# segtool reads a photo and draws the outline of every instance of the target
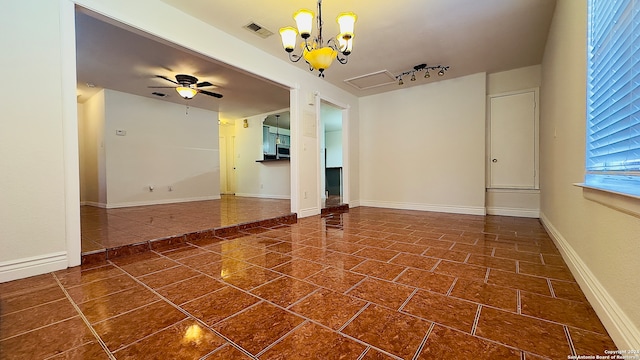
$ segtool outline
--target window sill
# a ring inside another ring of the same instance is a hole
[[[599,188],[583,183],[577,183],[573,185],[583,188],[583,195],[586,199],[597,202],[601,204],[636,217],[640,217],[640,196],[621,193],[610,189]]]

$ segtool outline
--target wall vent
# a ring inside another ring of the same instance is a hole
[[[274,34],[269,30],[254,22],[252,22],[244,26],[244,28],[253,33],[261,37],[262,38],[266,38]]]

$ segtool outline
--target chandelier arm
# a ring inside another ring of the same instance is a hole
[[[341,64],[346,64],[348,61],[348,56],[344,56],[342,59],[340,56],[341,52],[338,52],[336,56],[337,61]]]
[[[299,61],[303,58],[302,55],[292,54],[294,53],[288,53],[290,61],[295,63]]]

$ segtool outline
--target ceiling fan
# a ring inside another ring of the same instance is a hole
[[[212,92],[200,89],[203,87],[215,86],[211,83],[207,81],[198,83],[198,79],[194,76],[183,74],[179,74],[175,76],[175,81],[163,75],[155,75],[157,77],[168,81],[178,86],[149,86],[149,88],[175,88],[178,93],[185,99],[192,99],[196,94],[200,93],[218,98],[223,98],[222,94]]]

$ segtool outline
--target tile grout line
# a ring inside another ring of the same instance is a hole
[[[519,274],[520,272],[520,260],[515,260],[516,272],[516,274]]]
[[[192,319],[204,327],[223,339],[242,352],[249,355],[253,358],[253,355],[245,349],[228,338],[221,333],[209,326],[203,321],[194,316],[184,309],[163,296],[154,289],[143,283],[132,275],[127,272],[121,268],[116,264],[111,264],[122,271],[123,271],[136,282],[142,286],[146,288],[171,306],[175,308],[179,311],[186,315],[188,319]],[[255,306],[262,301],[259,301],[232,315],[234,316],[251,308]],[[148,337],[159,332],[159,331],[154,333],[147,336]],[[141,339],[133,343],[139,342]],[[184,321],[184,319],[178,322]],[[232,316],[226,317],[228,318]],[[172,326],[176,324],[172,324]],[[159,330],[161,331],[165,329]],[[130,346],[130,344],[126,346]]]
[[[419,290],[420,289],[416,287],[403,303],[400,306],[396,311],[402,311],[402,310],[406,305],[413,297]]]
[[[478,306],[474,320],[471,331],[471,335],[474,336],[476,332],[482,308],[483,307],[482,304],[478,304]]]
[[[409,268],[410,267],[406,266],[405,267],[395,278],[390,281],[395,283],[405,272],[409,270]]]
[[[576,356],[576,351],[574,346],[573,341],[568,328],[566,325],[563,325],[563,327],[567,341],[568,341],[572,355]]]
[[[468,260],[470,259],[471,255],[471,253],[468,253],[464,261],[462,262],[468,264]]]
[[[109,349],[106,344],[93,327],[79,307],[71,297],[64,287],[62,285],[56,274],[52,274],[57,284],[61,288],[67,299],[71,304],[79,315],[82,320],[89,329],[103,350],[106,351],[108,357],[112,360],[116,360],[115,356],[112,353]]]
[[[256,354],[255,357],[258,358],[265,353],[275,346],[279,343],[290,334],[291,334],[306,324],[310,323],[310,321],[309,320],[305,320],[292,329],[287,332],[283,335],[267,346]]]
[[[548,278],[546,279],[551,295],[552,298],[557,298],[557,297],[553,288],[551,281],[552,280]]]
[[[320,291],[320,290],[324,288],[318,287],[319,288],[315,289],[308,294],[297,300],[284,308],[288,310],[289,310],[296,305],[302,302],[308,298],[309,298]]]
[[[445,295],[448,296],[450,296],[456,284],[459,279],[457,276],[453,281],[451,285]]]
[[[492,268],[488,267],[486,272],[485,275],[483,282],[486,284],[488,284],[489,277],[490,275],[491,269]]]
[[[428,338],[433,330],[435,326],[435,322],[432,322],[429,328],[426,333],[412,358],[412,360],[417,360],[424,347],[426,343]]]
[[[439,258],[435,264],[434,264],[430,270],[427,271],[434,272],[435,272],[435,270],[439,264],[444,260],[440,258]]]
[[[371,303],[367,301],[363,307],[359,310],[338,329],[336,331],[340,333],[357,317],[368,308],[371,304]]]

